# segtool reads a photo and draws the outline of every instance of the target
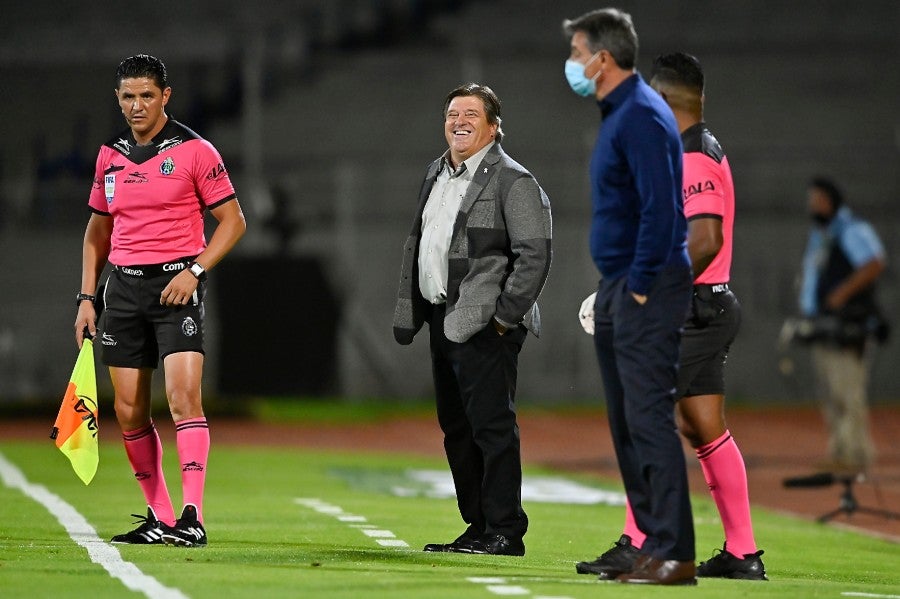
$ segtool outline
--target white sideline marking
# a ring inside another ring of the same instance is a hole
[[[350,515],[343,515],[338,517],[338,520],[345,522],[365,522],[368,520],[364,516]]]
[[[895,595],[877,594],[858,592],[842,592],[841,595],[843,596],[856,597],[861,597],[881,599],[900,599],[900,595]]]
[[[113,577],[120,580],[128,589],[145,595],[150,598],[187,599],[186,595],[178,589],[165,586],[154,578],[141,572],[133,563],[123,560],[118,549],[100,539],[96,531],[76,509],[42,485],[30,483],[21,471],[0,453],[0,476],[7,487],[20,490],[23,494],[44,506],[59,522],[73,540],[87,551],[91,561],[101,566]]]
[[[394,538],[396,535],[392,532],[388,530],[372,529],[362,529],[363,534],[370,537],[379,538]]]
[[[316,498],[295,498],[294,502],[314,510],[319,513],[335,517],[338,520],[345,523],[350,527],[358,530],[368,537],[374,539],[376,543],[384,547],[403,548],[410,548],[409,543],[397,538],[393,532],[369,523],[366,517],[345,512],[341,507],[333,505]]]
[[[539,580],[526,577],[466,577],[467,581],[475,584],[484,585],[487,591],[497,595],[507,596],[522,595],[531,595],[531,591],[524,587],[516,585],[509,584],[510,578],[523,578],[527,580]],[[571,599],[570,597],[564,596],[554,596],[534,595],[532,599]]]
[[[387,547],[409,547],[408,543],[402,540],[398,539],[377,539],[376,542],[380,545]]]
[[[489,585],[485,588],[490,592],[499,595],[507,596],[518,595],[529,595],[531,594],[529,590],[521,586],[503,585]]]

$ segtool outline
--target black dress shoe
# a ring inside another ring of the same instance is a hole
[[[480,536],[467,530],[454,541],[446,544],[436,543],[431,543],[424,545],[423,552],[471,552],[466,550],[472,542]]]
[[[697,585],[695,561],[663,560],[651,557],[639,561],[632,572],[623,574],[616,578],[618,582],[640,584],[675,585]]]
[[[525,556],[525,546],[521,539],[515,539],[499,534],[485,534],[461,548],[458,552],[466,553],[479,554],[521,556]]]

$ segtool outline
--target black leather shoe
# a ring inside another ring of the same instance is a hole
[[[635,568],[632,572],[623,574],[617,577],[616,580],[623,583],[669,585],[697,585],[695,561],[662,560],[650,557],[639,561]]]
[[[423,552],[470,552],[466,550],[473,541],[477,539],[480,535],[471,532],[467,530],[454,541],[446,544],[436,543],[431,543],[424,545]]]
[[[485,534],[458,550],[458,552],[465,553],[516,556],[525,556],[525,546],[521,539],[513,539],[501,534]]]
[[[613,580],[621,574],[630,572],[635,568],[637,560],[641,555],[631,542],[630,536],[622,534],[619,540],[608,550],[592,561],[584,561],[576,563],[576,572],[580,574],[590,574],[597,575],[600,580]]]

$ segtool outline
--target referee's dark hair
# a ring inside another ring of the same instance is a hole
[[[637,34],[630,14],[615,8],[605,8],[588,12],[573,19],[567,19],[563,21],[563,32],[571,39],[577,31],[583,31],[587,37],[588,48],[594,53],[603,50],[607,50],[619,67],[626,70],[633,69],[637,61],[638,50],[639,46]]]
[[[495,137],[496,142],[500,143],[504,136],[501,125],[502,124],[501,111],[501,103],[497,95],[490,87],[476,83],[472,82],[460,86],[450,92],[447,96],[444,103],[443,115],[446,119],[448,108],[453,98],[461,96],[474,96],[479,98],[483,104],[488,122],[497,126]]]
[[[117,67],[115,84],[117,90],[123,79],[147,77],[155,80],[160,89],[164,89],[168,88],[166,67],[161,60],[153,56],[146,54],[137,54],[123,60]]]
[[[661,82],[690,88],[699,95],[703,94],[705,85],[703,69],[698,59],[692,55],[682,52],[675,52],[658,56],[654,61],[651,74],[651,79],[656,78]]]
[[[814,176],[809,183],[809,187],[822,191],[829,199],[832,205],[833,210],[837,211],[840,208],[844,201],[843,195],[839,187],[829,178],[822,176]]]

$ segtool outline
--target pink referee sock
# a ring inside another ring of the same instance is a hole
[[[754,538],[750,513],[748,488],[746,470],[742,455],[730,432],[726,430],[724,434],[712,442],[697,449],[696,452],[706,481],[718,509],[725,533],[727,551],[736,557],[741,558],[745,555],[755,553],[757,549]]]
[[[148,425],[133,431],[123,431],[123,439],[126,453],[136,478],[140,485],[148,506],[152,508],[158,519],[166,525],[174,525],[175,517],[171,500],[162,470],[162,459],[163,451],[161,442],[153,422]]]
[[[625,525],[623,530],[623,534],[628,535],[631,539],[632,545],[636,548],[640,550],[647,536],[638,528],[629,502],[626,499],[626,506]]]
[[[200,417],[180,421],[176,423],[176,442],[182,473],[183,501],[185,505],[192,504],[197,508],[198,522],[203,523],[202,509],[206,472],[206,468],[210,445],[210,437],[206,417]]]

